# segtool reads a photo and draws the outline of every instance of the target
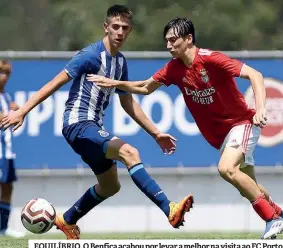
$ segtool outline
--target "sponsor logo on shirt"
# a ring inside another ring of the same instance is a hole
[[[271,147],[283,142],[283,82],[280,81],[273,78],[265,78],[264,81],[266,89],[266,104],[265,104],[267,120],[267,124],[261,131],[261,135],[259,139],[258,144],[265,147]],[[252,87],[249,87],[245,93],[245,98],[247,103],[249,107],[255,109],[255,99]]]
[[[194,89],[196,90],[189,89],[188,87],[184,87],[186,95],[189,96],[191,96],[194,103],[195,102],[201,104],[210,104],[214,102],[212,95],[216,92],[214,87],[207,88],[207,89],[200,90]]]

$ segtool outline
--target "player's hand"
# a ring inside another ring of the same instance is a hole
[[[19,109],[18,105],[14,102],[11,102],[9,106],[11,110],[15,111]]]
[[[161,133],[157,135],[156,140],[156,141],[161,148],[164,154],[168,154],[170,155],[174,153],[176,149],[176,145],[175,141],[177,141],[178,140],[169,134],[168,134]]]
[[[21,110],[22,109],[18,109],[17,111],[10,112],[8,115],[4,116],[1,122],[1,128],[3,128],[5,130],[11,126],[13,126],[12,132],[13,130],[13,132],[19,128],[23,123],[25,115],[24,114]]]
[[[267,123],[266,111],[265,108],[262,108],[257,110],[255,115],[253,117],[253,123],[255,126],[259,126],[259,127],[263,128]]]
[[[88,74],[86,78],[87,80],[95,83],[99,86],[107,88],[116,87],[117,85],[117,83],[113,80],[110,79],[103,76],[98,75],[94,74]]]
[[[3,112],[0,112],[0,123],[4,117],[4,116]]]

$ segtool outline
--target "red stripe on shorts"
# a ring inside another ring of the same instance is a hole
[[[248,143],[250,134],[251,132],[252,126],[251,124],[247,124],[245,127],[244,135],[244,139],[242,143],[243,152],[246,153]]]
[[[247,127],[247,123],[245,126],[245,127],[242,140],[242,145],[241,143],[243,149],[244,146],[245,140],[245,139]]]

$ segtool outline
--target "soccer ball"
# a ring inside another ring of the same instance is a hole
[[[27,230],[33,233],[37,234],[41,234],[46,232],[51,229],[55,222],[56,216],[56,212],[53,206],[46,200],[41,198],[37,198],[31,200],[26,204],[22,210],[21,215],[21,219],[22,223]]]

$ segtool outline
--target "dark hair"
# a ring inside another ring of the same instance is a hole
[[[165,26],[164,31],[164,39],[169,30],[172,28],[174,33],[176,37],[184,37],[190,34],[192,35],[193,44],[195,44],[195,30],[194,25],[191,20],[190,20],[186,18],[181,18],[177,17],[172,20]]]
[[[1,71],[7,74],[8,75],[11,73],[12,69],[12,67],[10,63],[6,60],[0,60],[0,71]]]
[[[108,22],[110,18],[119,16],[123,19],[128,19],[132,22],[133,13],[132,12],[127,6],[123,5],[112,5],[107,11],[107,15],[106,22]]]

